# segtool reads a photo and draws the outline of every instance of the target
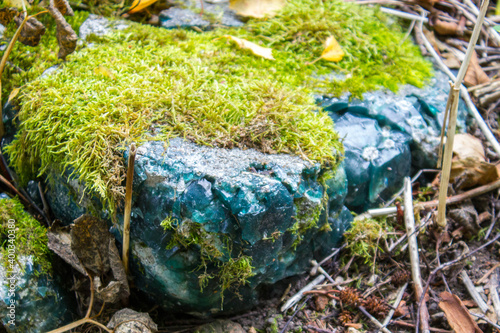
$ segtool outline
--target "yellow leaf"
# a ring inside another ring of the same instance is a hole
[[[339,62],[344,56],[345,55],[341,47],[335,38],[335,37],[331,36],[329,37],[328,37],[325,43],[325,48],[321,56],[321,58],[325,59],[326,60],[335,62]]]
[[[228,35],[224,35],[223,38],[228,38],[232,40],[237,43],[240,48],[251,50],[253,54],[270,60],[275,60],[273,56],[272,55],[272,49],[263,47],[249,41],[232,36]]]
[[[31,8],[31,7],[28,2],[29,1],[17,0],[5,0],[5,6],[8,7],[15,7],[19,9],[23,9],[23,1],[25,4],[26,8]]]
[[[153,4],[159,0],[134,0],[128,12],[128,14],[132,14],[140,11]]]
[[[9,95],[8,100],[8,102],[12,101],[18,94],[20,90],[20,88],[14,88]]]
[[[109,78],[114,79],[114,76],[112,72],[107,68],[103,66],[100,65],[93,70],[93,71],[95,75],[101,75]]]
[[[230,0],[230,9],[234,10],[239,15],[247,17],[262,18],[275,16],[278,11],[282,9],[285,5],[285,0]]]

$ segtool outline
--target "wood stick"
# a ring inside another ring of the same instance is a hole
[[[473,283],[465,270],[462,270],[460,274],[462,281],[470,295],[479,307],[483,313],[487,312],[489,308],[488,306],[481,296],[477,291]]]
[[[465,200],[487,193],[496,189],[500,188],[500,180],[490,183],[454,196],[450,197],[445,200],[447,205],[458,203]],[[376,209],[372,209],[363,214],[360,214],[357,218],[360,216],[363,218],[367,218],[381,216],[385,216],[397,213],[397,207],[393,206],[395,207],[391,207]],[[424,209],[436,207],[440,201],[437,200],[430,201],[421,203],[417,203],[416,207]],[[404,209],[404,206],[401,207]]]
[[[488,126],[477,109],[474,103],[468,93],[466,86],[460,86],[461,94],[468,108],[470,114],[477,120],[478,126],[492,146],[496,153],[500,155],[500,145]],[[456,77],[444,63],[431,44],[428,40],[423,32],[423,22],[419,22],[418,29],[415,30],[419,32],[419,39],[422,40],[426,48],[436,61],[440,69],[445,73],[446,73],[451,80],[455,81]],[[469,47],[470,46],[475,44],[469,43]]]
[[[423,289],[420,270],[418,249],[417,238],[415,234],[415,226],[412,193],[411,181],[409,177],[405,177],[404,203],[405,207],[405,221],[408,238],[412,277],[417,301],[420,300],[423,294]],[[420,304],[420,323],[423,333],[429,333],[429,315],[425,300]]]
[[[132,200],[132,196],[133,188],[132,190],[134,172],[134,168],[136,151],[136,147],[135,143],[132,143],[129,150],[128,167],[127,173],[126,188],[125,207],[124,214],[123,237],[123,244],[122,259],[125,271],[128,276],[129,270],[129,252],[130,230],[130,220]]]
[[[392,318],[402,299],[408,285],[407,281],[398,291],[398,293],[391,309],[386,317],[382,323],[384,327],[388,325],[391,321]]]
[[[386,333],[390,333],[392,332],[385,327],[375,318],[364,309],[364,307],[360,306],[358,306],[358,309],[368,318],[369,318],[371,322],[375,324],[382,332]]]
[[[492,301],[497,318],[497,323],[500,319],[500,299],[499,294],[497,289],[498,285],[498,276],[496,272],[495,272],[490,279],[489,284],[489,289]]]
[[[437,222],[438,226],[442,228],[446,227],[446,201],[451,170],[453,150],[454,137],[456,129],[456,122],[458,109],[458,105],[460,93],[460,88],[470,63],[470,61],[474,52],[474,45],[476,45],[482,27],[489,2],[489,0],[483,0],[480,11],[468,46],[464,61],[463,61],[458,74],[454,82],[451,87],[448,102],[450,108],[447,131],[447,138],[443,158],[444,157],[440,182],[438,211]]]
[[[406,327],[415,328],[415,325],[400,320],[396,320],[392,322],[393,324]],[[454,333],[454,331],[444,330],[445,329],[432,328],[432,327],[428,329],[433,332],[444,333]]]
[[[303,288],[300,290],[285,303],[281,308],[281,312],[285,312],[301,299],[304,293],[308,291],[310,291],[317,285],[321,283],[325,280],[325,276],[323,275],[318,275],[316,278]]]

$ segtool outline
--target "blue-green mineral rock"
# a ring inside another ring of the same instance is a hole
[[[410,175],[411,170],[436,167],[440,135],[449,89],[448,78],[443,72],[436,71],[435,76],[427,86],[419,88],[409,85],[402,86],[397,94],[384,90],[362,94],[364,99],[349,99],[349,94],[339,98],[319,98],[318,103],[326,109],[336,124],[335,128],[344,139],[345,153],[345,166],[349,187],[348,195],[345,203],[347,207],[360,212],[388,199],[402,187],[403,178]],[[467,128],[465,122],[467,111],[464,102],[460,100],[459,107],[458,130],[462,132]]]
[[[202,147],[180,139],[172,139],[168,145],[162,142],[149,142],[138,148],[135,165],[134,194],[131,228],[131,254],[135,262],[134,271],[135,285],[150,294],[157,302],[165,307],[200,313],[211,313],[251,307],[255,303],[260,285],[269,284],[304,271],[312,258],[312,253],[323,254],[336,245],[352,219],[351,215],[343,206],[346,189],[345,173],[341,166],[334,174],[322,171],[319,166],[290,155],[267,155],[252,149],[246,150]]]

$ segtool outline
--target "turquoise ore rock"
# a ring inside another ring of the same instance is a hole
[[[355,99],[349,101],[349,94],[339,98],[319,98],[317,102],[325,108],[335,122],[335,128],[344,139],[345,153],[345,166],[349,187],[345,204],[348,208],[357,212],[361,212],[391,198],[402,186],[404,177],[408,176],[423,168],[436,168],[438,148],[449,89],[448,76],[437,70],[435,76],[425,88],[418,88],[409,85],[403,86],[397,94],[389,91],[377,91],[363,94],[363,100]],[[464,101],[460,100],[457,128],[459,132],[465,132],[467,111]]]
[[[148,142],[138,147],[135,165],[133,205],[131,219],[131,246],[132,272],[135,286],[150,295],[154,302],[166,308],[203,314],[246,309],[255,305],[262,286],[305,271],[309,266],[314,253],[319,258],[331,252],[352,220],[352,214],[342,205],[348,189],[344,169],[340,167],[334,172],[325,172],[320,167],[295,156],[265,154],[252,149],[247,150],[204,147],[179,139],[171,139],[168,145],[163,142]],[[50,201],[59,204],[51,205],[56,216],[64,216],[68,222],[82,212],[67,205],[73,202],[69,193],[80,193],[75,182],[57,188],[57,193],[50,191],[48,195]],[[248,261],[252,268],[241,280],[235,278]],[[208,277],[205,285],[199,286],[204,277]],[[169,227],[161,226],[165,220],[170,222]],[[221,286],[229,279],[226,290]],[[120,233],[115,229],[117,237],[121,241]]]

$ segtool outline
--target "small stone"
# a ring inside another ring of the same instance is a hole
[[[194,333],[246,333],[242,326],[238,323],[228,320],[216,320],[214,322],[200,326]],[[252,327],[249,331],[250,333],[252,329],[256,332],[256,330]]]
[[[125,308],[115,313],[107,325],[108,328],[113,329],[113,332],[118,333],[154,333],[158,331],[158,328],[151,318],[148,313],[137,312],[131,309]]]

